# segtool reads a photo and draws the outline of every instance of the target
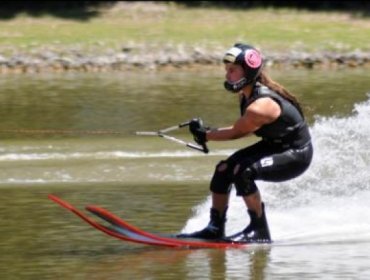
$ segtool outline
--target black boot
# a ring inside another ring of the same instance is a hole
[[[241,232],[229,237],[230,240],[239,242],[258,243],[271,243],[271,239],[268,225],[265,213],[265,208],[262,202],[262,216],[258,218],[256,213],[248,209],[248,213],[250,217],[250,224]]]
[[[207,239],[212,240],[216,239],[220,239],[224,237],[225,233],[226,214],[227,208],[226,208],[222,214],[221,216],[219,212],[219,211],[213,208],[211,208],[210,213],[210,221],[208,225],[202,230],[196,232],[185,234],[181,234],[177,235],[177,237],[182,238],[188,238]]]

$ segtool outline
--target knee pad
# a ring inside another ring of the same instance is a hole
[[[210,184],[210,191],[218,194],[226,194],[230,193],[232,180],[232,170],[230,165],[227,161],[223,160],[218,163],[215,169],[215,171]]]
[[[256,172],[255,171],[252,167],[248,167],[245,169],[240,168],[240,165],[237,165],[234,170],[234,176],[233,180],[236,188],[237,194],[237,196],[247,196],[252,194],[258,191],[257,185],[256,184],[254,180]]]

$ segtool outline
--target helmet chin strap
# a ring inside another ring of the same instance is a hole
[[[244,77],[239,80],[235,82],[230,82],[226,80],[224,83],[224,85],[225,89],[233,93],[237,93],[241,90],[247,85],[251,83],[251,81],[249,81]]]

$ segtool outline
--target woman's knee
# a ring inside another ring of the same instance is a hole
[[[210,186],[210,190],[215,193],[222,194],[227,194],[230,192],[231,186],[232,169],[230,165],[226,160],[221,160],[216,166],[214,174],[212,178]]]
[[[239,196],[248,196],[257,192],[258,190],[257,186],[254,180],[256,175],[256,170],[252,167],[254,166],[249,166],[245,168],[242,168],[241,165],[237,164],[234,169],[233,172],[233,179],[236,189],[238,197]]]

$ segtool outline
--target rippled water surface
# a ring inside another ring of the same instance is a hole
[[[210,203],[208,193],[208,186],[215,164],[237,149],[253,142],[255,138],[226,142],[209,142],[211,153],[206,155],[158,137],[136,136],[135,131],[156,130],[174,125],[194,117],[202,117],[207,124],[217,127],[231,124],[238,116],[237,99],[222,89],[223,74],[221,69],[204,73],[190,72],[164,73],[121,73],[26,75],[0,76],[0,133],[1,137],[0,154],[0,222],[0,279],[369,279],[370,221],[369,215],[370,183],[370,94],[369,69],[327,71],[315,70],[270,71],[272,76],[297,94],[306,109],[315,148],[315,156],[310,169],[297,179],[277,184],[260,182],[259,186],[267,206],[267,214],[274,243],[270,246],[256,246],[243,250],[170,250],[126,243],[101,234],[46,198],[52,192],[83,210],[87,204],[100,205],[140,227],[153,231],[169,233],[197,230],[208,222]],[[232,196],[226,233],[238,231],[249,222],[243,202]],[[174,133],[176,137],[191,141],[186,128]]]

